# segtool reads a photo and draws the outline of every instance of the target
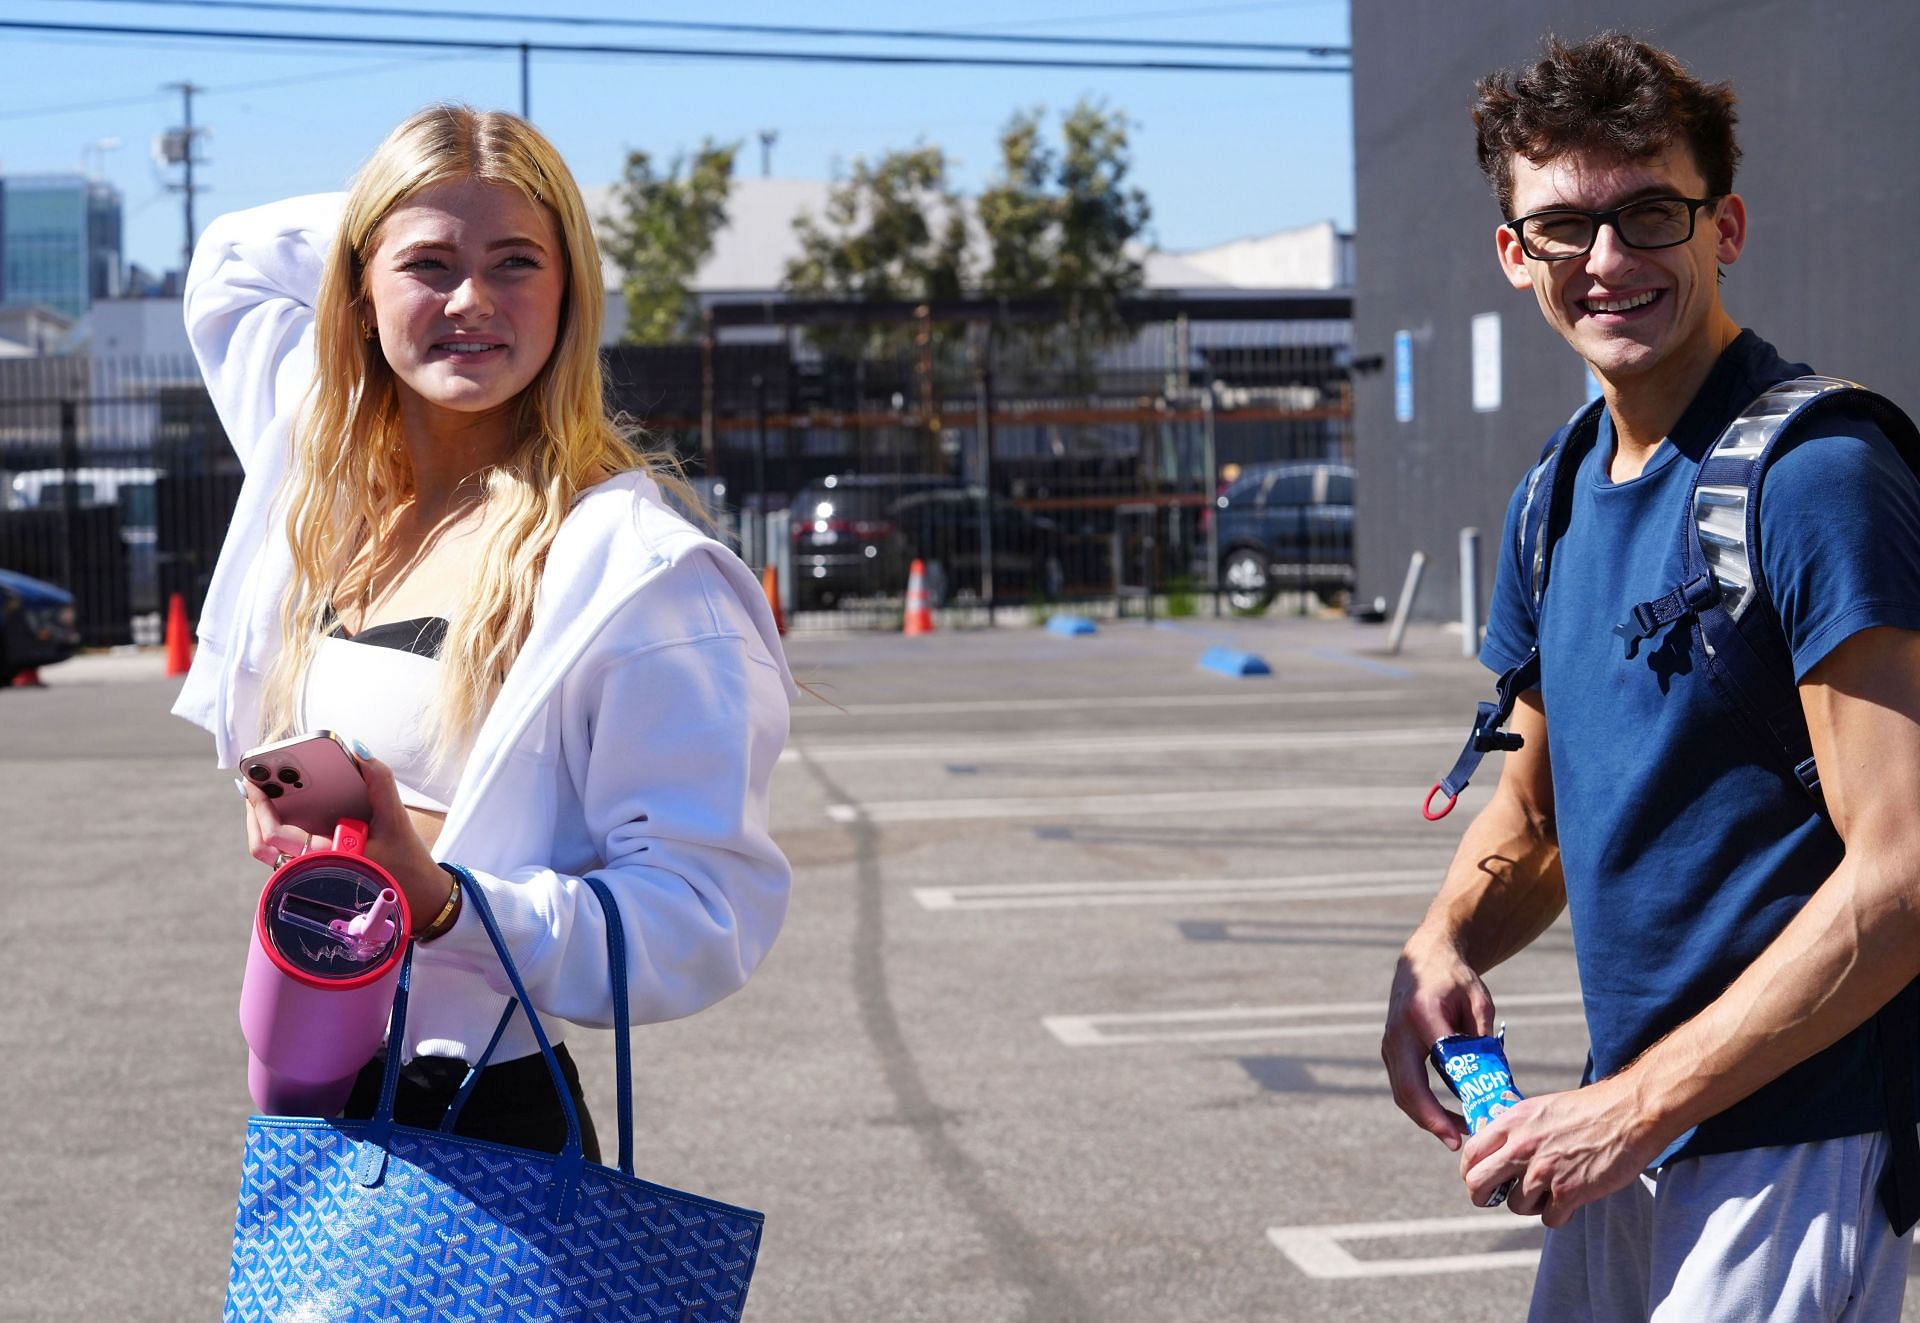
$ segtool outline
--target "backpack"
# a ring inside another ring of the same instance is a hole
[[[1762,481],[1798,423],[1841,403],[1866,412],[1920,477],[1920,429],[1892,402],[1847,380],[1811,374],[1784,380],[1763,391],[1720,433],[1695,475],[1680,535],[1684,548],[1682,581],[1660,596],[1634,605],[1627,620],[1612,626],[1630,660],[1647,641],[1672,628],[1689,628],[1694,662],[1762,758],[1791,774],[1824,818],[1826,809],[1786,639],[1756,554]],[[1891,1148],[1880,1197],[1897,1234],[1920,1221],[1920,1137],[1916,1136],[1911,1053],[1920,1040],[1920,980],[1891,1000],[1871,1021],[1882,1048],[1884,1088]],[[1597,439],[1603,399],[1586,404],[1551,438],[1528,477],[1515,536],[1536,620],[1544,598],[1554,545],[1570,519],[1574,475]],[[1448,815],[1487,752],[1518,750],[1524,739],[1504,728],[1520,695],[1541,682],[1541,660],[1537,643],[1524,661],[1497,677],[1495,702],[1481,702],[1463,751],[1422,803],[1423,816],[1435,822]],[[1444,792],[1447,802],[1436,812],[1433,800]]]

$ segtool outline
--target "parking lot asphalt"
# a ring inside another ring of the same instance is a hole
[[[1456,751],[1486,677],[1446,632],[1415,628],[1402,655],[1383,656],[1384,630],[1327,619],[1114,623],[1080,639],[1020,627],[932,635],[798,634],[788,641],[795,674],[817,695],[801,699],[775,786],[775,832],[796,867],[791,919],[749,988],[709,1012],[635,1033],[641,1175],[765,1211],[768,1223],[747,1317],[766,1320],[1364,1320],[1523,1315],[1540,1231],[1532,1221],[1468,1207],[1447,1151],[1399,1117],[1377,1058],[1380,1016],[1397,946],[1423,911],[1466,816],[1428,825],[1418,803]],[[203,734],[165,714],[176,687],[148,656],[80,659],[47,672],[48,688],[0,693],[0,833],[7,881],[0,888],[6,1199],[0,1201],[0,1319],[211,1317],[222,1292],[247,1098],[235,1010],[251,903],[264,874],[245,854],[237,801]],[[1519,1084],[1530,1093],[1573,1085],[1586,1049],[1565,925],[1492,975]],[[604,1034],[570,1035],[604,1134],[612,1117],[612,1051]],[[1273,674],[1233,680],[1197,665],[1211,645],[1257,651]],[[1489,763],[1465,807],[1481,802],[1498,769]]]

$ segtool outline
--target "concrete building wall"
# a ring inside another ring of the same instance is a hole
[[[1478,75],[1534,59],[1544,31],[1577,40],[1611,25],[1670,49],[1707,81],[1730,79],[1740,97],[1739,139],[1745,155],[1735,184],[1750,206],[1750,241],[1723,288],[1732,316],[1774,342],[1788,358],[1865,382],[1920,411],[1920,340],[1909,325],[1920,289],[1914,220],[1920,211],[1920,82],[1911,72],[1920,44],[1920,6],[1860,0],[1610,0],[1603,21],[1577,0],[1353,0],[1357,265],[1354,353],[1382,365],[1354,382],[1360,595],[1393,595],[1415,548],[1432,558],[1418,613],[1431,620],[1458,611],[1457,539],[1463,525],[1483,530],[1483,603],[1506,499],[1548,435],[1588,395],[1584,366],[1542,322],[1532,296],[1511,291],[1495,265],[1493,231],[1501,218],[1475,163],[1468,107]],[[1473,318],[1499,315],[1500,404],[1489,411],[1474,408]],[[1395,335],[1404,330],[1411,348],[1412,420],[1397,419]]]

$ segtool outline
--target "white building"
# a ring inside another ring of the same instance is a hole
[[[1325,221],[1187,252],[1140,251],[1147,293],[1206,295],[1346,289],[1352,286],[1352,237]],[[833,185],[829,181],[735,177],[727,206],[727,222],[715,238],[713,251],[696,273],[691,285],[703,308],[717,303],[782,299],[785,268],[802,254],[794,223],[802,213],[823,217]],[[618,271],[609,261],[602,266],[608,289],[606,343],[617,341],[625,328],[626,315]],[[611,207],[614,188],[586,189],[587,210],[598,219]]]

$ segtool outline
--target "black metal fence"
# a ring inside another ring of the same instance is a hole
[[[196,613],[238,492],[240,472],[191,357],[104,359],[75,357],[0,360],[0,565],[57,583],[73,591],[83,640],[90,646],[159,641],[160,614],[171,593],[179,592]]]
[[[1137,300],[1125,307],[1125,333],[1103,344],[1078,343],[1053,320],[1054,307],[977,301],[927,306],[781,302],[715,306],[702,344],[610,350],[610,380],[617,403],[686,459],[755,566],[774,565],[795,627],[899,624],[912,562],[921,561],[930,604],[964,620],[991,621],[1002,608],[1029,613],[1075,602],[1110,610],[1190,609],[1196,599],[1220,609],[1221,572],[1233,555],[1270,555],[1268,591],[1236,595],[1241,605],[1262,605],[1282,588],[1301,604],[1351,583],[1351,492],[1344,518],[1312,520],[1308,561],[1331,568],[1301,575],[1285,548],[1220,545],[1214,517],[1218,495],[1240,475],[1285,461],[1350,463],[1349,324],[1344,296]]]
[[[1301,554],[1223,542],[1220,493],[1279,462],[1351,461],[1347,324],[1344,300],[1201,300],[1136,309],[1117,343],[1077,344],[1034,308],[978,303],[929,308],[780,304],[715,309],[699,343],[606,351],[610,401],[676,453],[749,563],[776,568],[784,606],[795,627],[899,625],[911,566],[918,560],[931,607],[953,619],[980,621],[1077,602],[1102,611],[1189,609],[1217,595],[1235,552],[1271,561],[1272,589],[1332,589],[1351,580],[1350,520],[1315,520],[1317,543]],[[161,613],[176,592],[196,617],[238,492],[241,475],[191,358],[111,360],[70,357],[0,361],[0,563],[71,589],[88,645],[159,642]],[[1339,570],[1287,578],[1286,554]]]

